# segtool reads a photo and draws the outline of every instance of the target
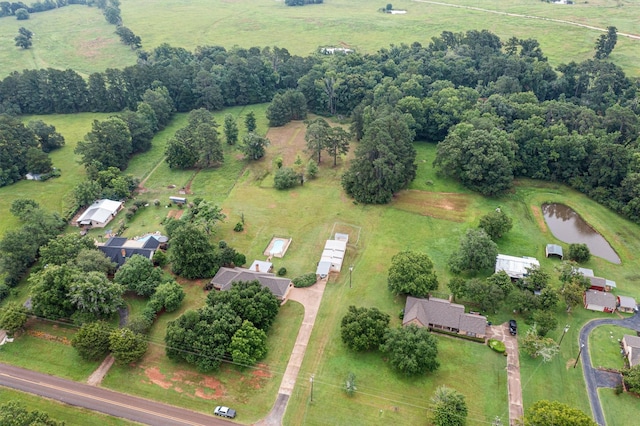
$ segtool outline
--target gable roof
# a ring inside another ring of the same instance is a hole
[[[628,355],[629,363],[632,367],[636,365],[640,364],[640,337],[629,335],[624,335],[622,340],[624,344],[628,349]]]
[[[291,284],[291,280],[278,277],[270,273],[257,272],[242,268],[233,268],[221,267],[216,274],[210,281],[213,286],[217,289],[223,291],[229,290],[234,282],[258,280],[262,286],[268,288],[274,295],[280,299],[284,299]]]
[[[447,300],[436,298],[424,299],[407,296],[403,320],[403,325],[416,320],[423,326],[429,326],[429,324],[470,332],[477,334],[485,334],[486,330],[486,317],[479,315],[464,313],[464,306],[452,303]]]
[[[115,201],[107,199],[102,199],[95,202],[88,207],[82,215],[75,221],[80,224],[88,224],[94,221],[100,223],[106,223],[110,218],[118,212],[123,203],[119,201]]]
[[[625,296],[618,296],[619,301],[620,305],[620,308],[627,309],[632,309],[636,308],[636,302],[634,298]]]
[[[588,305],[596,305],[615,310],[616,306],[616,300],[615,296],[610,293],[600,291],[596,290],[587,290],[585,293],[585,303]]]
[[[546,247],[546,256],[548,257],[551,255],[555,255],[561,257],[559,258],[563,258],[563,249],[560,245],[554,244],[547,244]]]
[[[522,278],[528,274],[528,269],[534,267],[539,267],[540,265],[539,261],[535,258],[523,256],[524,257],[519,257],[501,254],[498,254],[496,258],[495,272],[505,271],[511,278]]]
[[[119,237],[110,237],[105,244],[98,246],[99,250],[103,252],[111,261],[116,263],[119,267],[125,264],[126,260],[136,254],[143,256],[151,260],[160,243],[155,236],[151,236],[151,237],[142,241],[134,240],[128,240],[127,238]]]

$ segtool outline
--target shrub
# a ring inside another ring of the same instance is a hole
[[[292,280],[294,287],[299,288],[303,288],[308,287],[316,283],[316,274],[314,273],[308,273],[297,277]]]
[[[240,253],[236,253],[234,260],[234,265],[239,266],[241,266],[245,264],[246,262],[246,257],[245,255]]]
[[[0,283],[0,301],[1,301],[7,297],[9,295],[10,291],[10,287],[3,283]]]
[[[287,272],[287,269],[284,267],[282,267],[278,269],[277,274],[279,276],[285,276]]]
[[[590,251],[586,244],[582,243],[577,244],[569,244],[569,251],[568,255],[569,259],[575,261],[579,263],[583,263],[589,261],[591,256]]]
[[[156,199],[153,202],[154,206],[159,207],[160,205],[160,200]]]
[[[297,185],[299,181],[299,176],[292,168],[284,167],[277,170],[274,177],[274,185],[276,189],[281,190],[288,189],[293,187]]]
[[[153,256],[152,260],[154,265],[160,267],[164,267],[167,263],[167,257],[166,253],[162,250],[156,250]]]
[[[493,339],[488,340],[488,346],[493,350],[499,353],[505,353],[506,349],[505,344],[501,341]]]
[[[127,328],[128,328],[135,333],[140,334],[147,334],[153,323],[153,320],[150,320],[147,316],[143,315],[137,315],[129,318],[127,322]]]
[[[244,229],[243,223],[242,222],[238,222],[235,226],[233,230],[236,232],[242,232]]]

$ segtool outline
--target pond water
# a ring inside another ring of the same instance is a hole
[[[560,240],[566,243],[585,243],[588,247],[592,255],[603,258],[613,263],[620,264],[621,262],[617,254],[602,235],[597,232],[576,213],[576,212],[566,205],[553,203],[554,204],[543,204],[542,209],[545,220],[553,235]]]

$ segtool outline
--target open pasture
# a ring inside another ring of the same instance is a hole
[[[49,11],[31,14],[27,21],[19,21],[12,17],[0,17],[0,79],[14,71],[21,71],[25,69],[53,68],[58,69],[72,69],[86,77],[95,72],[103,71],[107,68],[119,68],[136,63],[136,53],[121,43],[115,32],[115,27],[107,23],[100,9],[79,5],[72,5]],[[33,31],[33,46],[25,51],[15,46],[14,38],[21,26]]]

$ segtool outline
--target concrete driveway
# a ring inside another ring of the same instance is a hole
[[[504,342],[506,348],[507,358],[507,376],[509,407],[509,425],[518,425],[524,414],[519,362],[519,351],[517,337],[510,335],[508,325],[509,324],[505,323],[500,325],[489,326],[489,330],[488,337],[497,340]]]

